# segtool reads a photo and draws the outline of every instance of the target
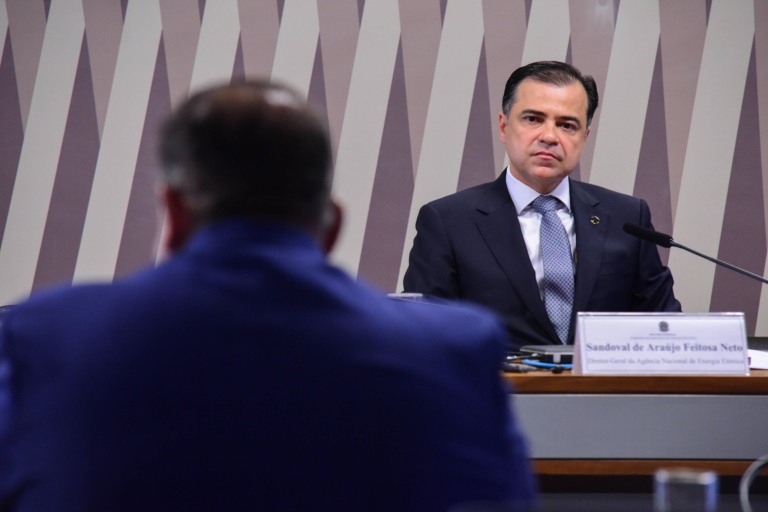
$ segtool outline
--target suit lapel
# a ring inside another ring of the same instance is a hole
[[[602,210],[597,199],[586,191],[579,182],[571,180],[570,184],[572,205],[577,242],[576,247],[577,257],[574,307],[576,311],[582,311],[586,309],[589,298],[596,281],[601,263],[607,228],[610,220],[608,213]]]
[[[476,206],[477,211],[486,214],[476,223],[484,240],[507,278],[520,297],[527,305],[535,318],[550,331],[555,340],[557,335],[550,321],[540,295],[535,276],[520,227],[515,206],[510,198],[505,179],[506,173],[502,173],[500,177],[494,181]]]

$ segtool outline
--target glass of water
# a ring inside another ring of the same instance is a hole
[[[716,512],[718,503],[718,476],[713,470],[685,468],[661,468],[654,473],[654,512]]]

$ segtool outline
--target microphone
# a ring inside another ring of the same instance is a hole
[[[651,229],[645,228],[635,224],[626,223],[622,226],[626,233],[641,239],[666,248],[675,247],[682,249],[700,257],[768,285],[768,280],[761,276],[735,266],[729,263],[706,255],[678,243],[674,242],[672,236]]]
[[[625,223],[623,227],[625,232],[634,236],[653,243],[662,247],[667,248],[671,247],[674,243],[671,236],[669,235],[633,224]]]

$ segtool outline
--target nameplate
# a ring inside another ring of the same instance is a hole
[[[720,313],[698,314],[671,313],[578,313],[574,348],[573,373],[589,375],[619,375],[623,374],[642,375],[664,374],[681,375],[749,375],[749,365],[744,313]]]

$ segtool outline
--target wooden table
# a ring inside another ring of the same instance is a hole
[[[650,394],[764,395],[768,397],[768,370],[752,370],[750,376],[596,376],[574,375],[569,370],[557,375],[547,371],[537,371],[519,374],[504,373],[505,380],[512,385],[518,394],[551,394],[555,393],[576,394]]]
[[[739,477],[751,462],[768,452],[768,371],[757,370],[749,376],[590,376],[574,375],[567,371],[558,375],[547,372],[503,375],[514,391],[510,400],[529,441],[536,471],[540,475],[651,475],[658,467],[683,466],[715,469],[720,475]]]

